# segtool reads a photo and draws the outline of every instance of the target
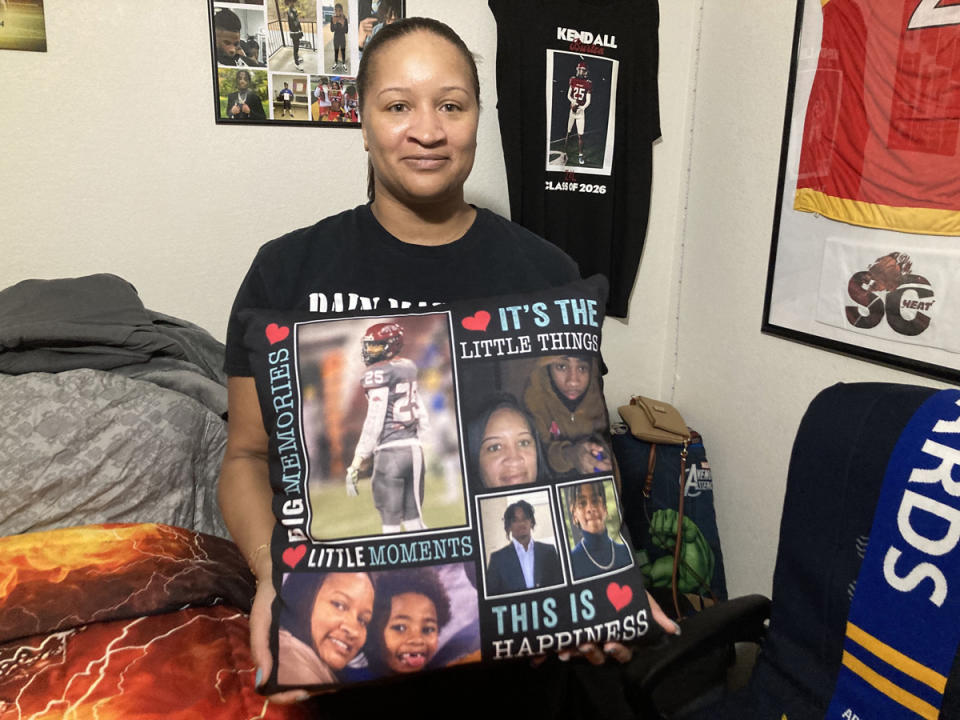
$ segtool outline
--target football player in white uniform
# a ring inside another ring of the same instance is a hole
[[[584,165],[583,138],[585,122],[585,111],[590,104],[592,96],[592,81],[588,79],[588,69],[585,61],[581,60],[576,67],[575,75],[569,79],[567,97],[570,104],[567,132],[564,145],[565,150],[571,131],[576,124],[578,140],[579,165]]]
[[[425,407],[418,394],[417,367],[413,361],[397,356],[403,346],[403,328],[398,322],[385,322],[369,326],[361,341],[362,358],[367,367],[361,381],[368,403],[367,413],[352,461],[346,472],[346,491],[349,497],[358,495],[357,483],[361,468],[371,460],[373,464],[371,486],[375,505],[381,516],[382,529],[385,534],[425,529],[421,509],[424,493],[424,464],[420,433],[426,430],[427,418]]]

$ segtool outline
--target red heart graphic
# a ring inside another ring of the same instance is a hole
[[[306,554],[306,546],[302,544],[298,546],[286,548],[282,554],[283,562],[291,568],[295,568]]]
[[[288,326],[279,326],[275,323],[271,323],[266,328],[265,332],[267,338],[271,345],[281,341],[288,337],[290,330]]]
[[[626,585],[621,586],[612,581],[607,587],[606,594],[608,599],[616,610],[619,611],[628,605],[633,600],[633,593],[631,587]]]
[[[479,331],[486,331],[491,317],[487,311],[481,310],[476,312],[473,316],[466,317],[462,319],[461,323],[464,328],[468,330]]]

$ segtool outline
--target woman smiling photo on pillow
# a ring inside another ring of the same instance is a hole
[[[282,661],[279,668],[279,683],[295,685],[308,685],[337,682],[337,673],[358,655],[368,638],[368,626],[372,619],[374,607],[374,586],[367,573],[300,573],[288,575],[282,590],[283,603],[280,618],[279,644]]]
[[[470,423],[467,430],[470,459],[471,479],[486,488],[531,484],[541,480],[546,470],[546,464],[542,456],[539,439],[530,417],[521,407],[513,395],[504,393],[491,396]]]
[[[477,147],[480,89],[474,57],[454,30],[431,18],[410,18],[387,25],[366,43],[356,79],[364,148],[368,158],[368,202],[266,243],[258,252],[236,296],[227,331],[227,361],[229,412],[228,439],[219,485],[219,500],[228,529],[260,580],[250,615],[251,648],[260,684],[270,676],[272,661],[269,646],[270,610],[275,594],[269,545],[274,523],[268,463],[268,442],[238,312],[248,308],[309,311],[335,309],[334,296],[428,304],[559,287],[579,278],[576,264],[560,250],[529,231],[465,200],[464,184],[472,168]],[[557,662],[535,671],[522,663],[499,663],[432,682],[429,692],[438,711],[449,713],[466,699],[481,712],[499,713],[503,696],[523,701],[537,718],[564,711],[563,676],[551,681]],[[417,673],[402,685],[335,692],[317,700],[331,716],[358,717],[372,715],[383,707],[421,707],[424,688]],[[625,663],[632,651],[618,642],[580,648],[588,661],[601,665],[608,656]],[[307,693],[293,690],[271,696],[278,701],[302,700]],[[653,615],[668,633],[677,630],[657,607]]]

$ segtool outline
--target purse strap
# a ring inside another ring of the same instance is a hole
[[[678,586],[678,573],[682,549],[686,468],[686,464],[688,453],[688,440],[683,440],[680,456],[680,469],[678,481],[679,493],[677,511],[677,525],[671,582],[672,597],[678,620],[685,618],[680,608]]]
[[[656,451],[657,447],[656,443],[650,443],[650,447],[648,459],[648,465],[646,478],[642,490],[644,498],[649,500],[651,496],[656,464]]]
[[[679,567],[682,553],[684,508],[686,480],[686,465],[688,454],[688,442],[684,440],[681,450],[681,458],[678,484],[677,525],[671,582],[672,596],[678,620],[685,618],[680,609],[678,582]],[[699,581],[700,587],[706,589],[706,594],[715,604],[718,600],[710,585],[710,578],[702,578],[694,573]],[[688,568],[692,574],[692,569]]]

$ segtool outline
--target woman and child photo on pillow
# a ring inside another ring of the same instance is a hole
[[[283,581],[283,607],[280,616],[278,681],[282,684],[305,686],[369,680],[480,659],[476,602],[463,602],[467,598],[476,598],[467,565],[454,563],[439,567],[423,567],[373,572],[290,573]],[[452,618],[454,604],[467,617]]]

